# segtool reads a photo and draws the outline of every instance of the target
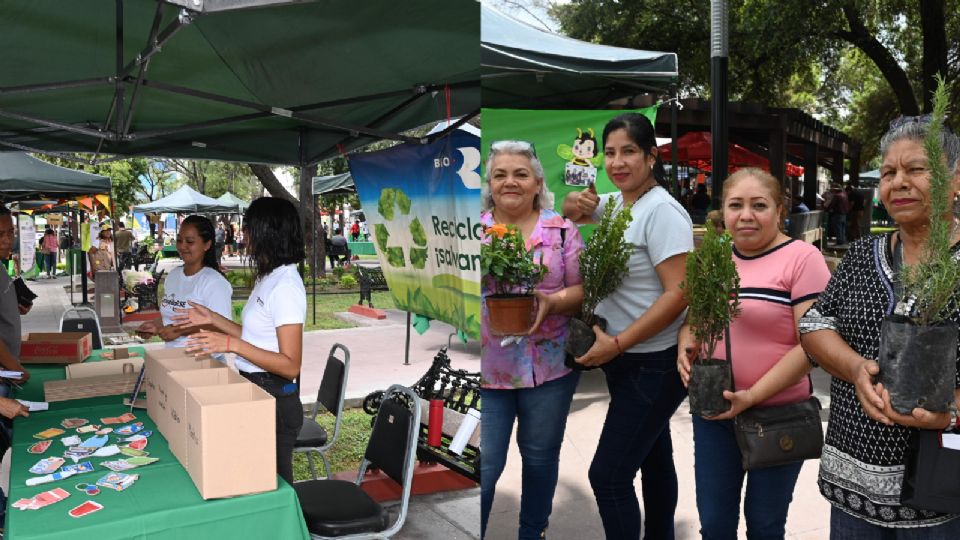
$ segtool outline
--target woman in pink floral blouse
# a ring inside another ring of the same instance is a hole
[[[578,256],[584,244],[576,226],[553,210],[552,195],[546,190],[543,169],[531,144],[521,141],[499,141],[492,145],[486,167],[487,183],[484,188],[481,221],[486,228],[496,223],[517,226],[536,259],[548,268],[547,274],[536,290],[541,322],[525,337],[490,336],[486,304],[482,309],[482,384],[483,416],[482,445],[484,454],[481,469],[482,501],[482,529],[485,534],[496,485],[505,466],[509,443],[515,419],[517,423],[517,441],[523,461],[522,490],[519,518],[519,539],[539,539],[547,527],[557,480],[560,448],[570,405],[580,374],[564,366],[564,351],[569,315],[579,309],[582,293]],[[488,277],[483,280],[483,296],[492,294],[494,289]]]

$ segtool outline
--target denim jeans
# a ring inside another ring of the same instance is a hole
[[[674,539],[674,517],[678,494],[678,484],[674,463],[669,421],[686,394],[676,367],[677,349],[675,345],[667,350],[650,353],[627,353],[603,366],[610,395],[610,403],[596,452],[589,471],[589,478],[608,540],[636,540],[640,538],[641,512],[633,481],[640,470],[645,516],[644,527],[646,539]]]
[[[517,420],[517,441],[522,461],[522,479],[518,539],[538,539],[547,527],[558,476],[559,455],[572,398],[580,376],[579,371],[571,373],[534,388],[503,390],[485,389],[481,391],[483,404],[482,425],[482,436],[483,459],[481,463],[481,532],[485,533],[497,483],[505,467],[514,421]]]
[[[828,219],[828,234],[834,236],[837,244],[846,244],[847,242],[846,232],[847,226],[847,214],[830,213]]]
[[[708,540],[736,540],[739,521],[741,495],[744,476],[748,477],[744,506],[748,539],[783,539],[785,534],[785,523],[794,488],[802,466],[801,462],[745,472],[741,464],[741,453],[737,444],[732,420],[713,421],[693,416],[695,461],[696,498],[700,521],[702,538]]]
[[[960,538],[960,518],[932,527],[910,528],[889,528],[869,523],[832,506],[830,524],[830,540],[955,540]]]

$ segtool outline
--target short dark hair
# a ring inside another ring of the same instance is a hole
[[[611,133],[619,129],[624,129],[631,140],[638,145],[643,152],[650,155],[657,146],[655,131],[652,123],[647,117],[641,114],[632,112],[619,115],[610,120],[605,126],[602,135],[603,146],[605,147],[606,140]],[[652,171],[655,179],[661,186],[666,187],[666,172],[658,152]]]
[[[262,197],[253,201],[246,211],[244,217],[244,224],[251,263],[255,279],[258,280],[266,276],[280,266],[298,263],[304,260],[305,256],[303,233],[298,211],[292,202],[286,199],[273,197]]]
[[[190,215],[181,222],[181,230],[183,226],[190,226],[194,227],[198,234],[204,242],[210,242],[210,247],[204,253],[202,261],[203,266],[212,268],[220,273],[220,266],[216,254],[216,248],[214,244],[214,229],[212,223],[208,218],[198,215]]]
[[[0,203],[0,216],[7,216],[12,215],[12,213],[8,207],[4,204]]]

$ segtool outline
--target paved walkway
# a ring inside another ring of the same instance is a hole
[[[560,459],[561,466],[548,537],[562,539],[598,539],[603,537],[603,530],[587,474],[602,428],[609,399],[603,372],[598,369],[583,374],[572,403]],[[677,540],[700,539],[695,495],[692,423],[688,405],[685,401],[671,420],[672,439],[679,482],[679,501],[675,520]],[[787,540],[826,540],[829,536],[829,504],[820,496],[816,482],[819,461],[808,461],[804,465],[796,487],[787,522]],[[516,537],[520,489],[520,456],[513,443],[504,474],[497,486],[497,492],[488,526],[488,539],[502,539]],[[825,407],[829,405],[829,376],[819,370],[814,375],[815,393]],[[741,515],[739,538],[746,538],[744,523]],[[636,482],[638,497],[640,497],[639,477]]]
[[[384,389],[395,383],[410,385],[426,372],[438,350],[447,344],[453,327],[435,320],[422,336],[411,328],[410,345],[410,365],[404,365],[406,333],[406,313],[389,309],[387,320],[378,321],[362,318],[355,319],[361,326],[356,328],[307,332],[304,337],[304,355],[302,373],[301,398],[305,405],[315,402],[328,352],[334,343],[344,344],[351,351],[351,362],[347,388],[347,399],[355,403],[374,390]],[[412,500],[406,524],[397,538],[403,540],[465,540],[479,537],[479,488],[417,497]],[[43,279],[26,282],[38,296],[30,313],[23,317],[23,333],[58,331],[61,316],[71,305],[68,289],[69,277],[59,277],[53,280]],[[454,337],[448,354],[454,367],[474,372],[480,370],[479,343],[464,344]],[[179,259],[165,259],[160,268],[169,268],[179,264]],[[239,259],[227,258],[227,266],[239,266]],[[78,291],[74,296],[74,302],[80,303],[81,299]],[[92,294],[88,300],[93,303]]]

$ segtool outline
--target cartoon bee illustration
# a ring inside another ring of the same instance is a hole
[[[560,144],[557,149],[557,155],[568,162],[565,167],[565,181],[566,185],[581,186],[589,185],[594,182],[596,178],[597,167],[603,163],[603,156],[598,154],[597,149],[598,145],[594,130],[588,127],[586,132],[577,127],[577,136],[573,142],[572,147],[565,144]]]

